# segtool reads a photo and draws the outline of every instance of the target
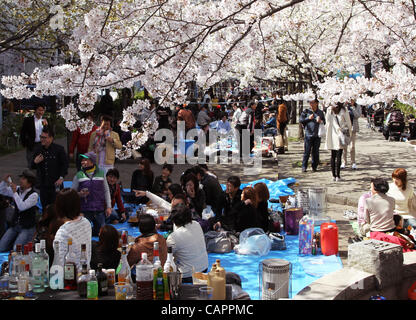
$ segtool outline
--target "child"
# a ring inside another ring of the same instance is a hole
[[[111,215],[106,218],[106,224],[116,224],[119,222],[124,223],[128,218],[122,199],[121,194],[121,189],[122,191],[121,185],[118,181],[119,177],[119,171],[114,168],[107,171],[106,176],[107,182],[109,186],[111,199],[111,204],[113,209]],[[114,210],[114,208],[116,201],[118,210]]]

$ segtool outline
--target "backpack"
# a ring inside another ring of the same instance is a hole
[[[236,244],[238,244],[238,238],[230,232],[224,231],[209,231],[205,233],[205,239],[207,252],[218,253],[227,253],[231,252]]]
[[[393,111],[390,116],[390,122],[403,122],[404,120],[404,118],[403,114],[399,111]]]

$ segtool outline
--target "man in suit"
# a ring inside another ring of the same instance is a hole
[[[59,191],[63,188],[64,177],[68,174],[68,159],[64,147],[53,142],[54,140],[54,132],[49,126],[45,126],[42,130],[41,139],[41,144],[34,149],[33,159],[31,165],[31,169],[37,169],[37,179],[39,182],[40,198],[43,211],[47,205],[55,202],[56,194]]]
[[[45,106],[40,105],[36,107],[34,115],[29,117],[25,118],[21,128],[20,137],[22,145],[26,148],[26,156],[28,167],[30,168],[35,148],[36,147],[41,145],[40,135],[44,126],[48,125],[48,121],[43,118],[45,111]]]
[[[115,149],[122,149],[122,144],[119,136],[117,132],[113,131],[111,127],[112,118],[105,115],[102,118],[101,126],[96,130],[91,133],[89,144],[88,151],[94,151],[97,156],[96,162],[95,164],[104,171],[104,174],[106,174],[108,170],[114,168],[115,158]]]

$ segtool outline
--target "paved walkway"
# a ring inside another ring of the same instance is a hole
[[[240,176],[243,183],[262,178],[274,180],[290,177],[296,178],[302,186],[307,187],[316,186],[327,187],[328,201],[327,215],[336,220],[340,231],[339,241],[341,258],[345,265],[347,256],[348,239],[353,233],[350,222],[343,217],[344,209],[356,209],[359,196],[370,188],[370,179],[374,177],[384,177],[390,180],[392,171],[398,167],[402,167],[409,171],[409,181],[415,180],[416,174],[416,167],[413,166],[416,154],[413,145],[407,142],[389,142],[385,140],[381,133],[372,131],[366,127],[366,121],[363,117],[360,121],[360,132],[357,139],[356,148],[358,170],[353,170],[349,167],[341,171],[342,182],[333,182],[329,163],[330,153],[324,149],[324,141],[321,145],[320,157],[322,164],[318,168],[318,172],[314,173],[309,169],[306,173],[302,173],[300,168],[295,164],[302,160],[303,148],[303,142],[289,142],[289,152],[279,156],[279,164],[268,158],[263,161],[261,173],[255,176],[244,175],[244,166],[231,164],[223,165],[209,165],[209,168],[217,174],[221,183],[225,183],[230,174]],[[0,177],[9,172],[15,181],[18,181],[18,176],[26,167],[25,150],[0,157]],[[137,161],[133,160],[117,161],[116,166],[120,170],[122,184],[128,189],[132,173],[137,167]],[[175,165],[172,180],[178,183],[181,173],[191,165]],[[289,126],[289,136],[297,137],[298,131],[298,124]],[[72,161],[66,180],[71,180],[77,171]],[[151,164],[156,177],[161,171],[161,165]],[[56,141],[66,147],[66,139],[60,139]]]

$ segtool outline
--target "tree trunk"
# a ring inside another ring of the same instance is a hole
[[[365,78],[370,79],[372,75],[371,72],[372,65],[370,61],[369,64],[368,62],[365,66]]]

